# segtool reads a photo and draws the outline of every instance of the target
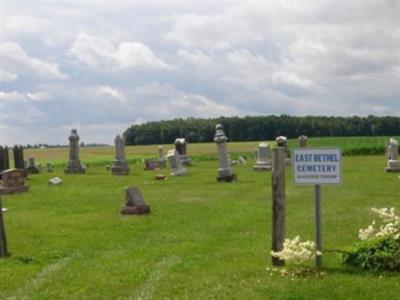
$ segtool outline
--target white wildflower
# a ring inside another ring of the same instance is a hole
[[[397,216],[395,212],[395,208],[389,208],[391,209],[385,208],[372,208],[371,210],[376,213],[377,213],[383,224],[379,226],[379,229],[375,228],[375,221],[373,221],[371,225],[364,229],[359,229],[359,239],[363,240],[382,237],[393,237],[396,239],[400,238],[400,216]]]
[[[297,264],[304,262],[313,258],[317,255],[321,255],[321,252],[316,250],[316,246],[314,242],[310,241],[301,242],[299,236],[296,236],[293,240],[285,239],[283,246],[283,250],[278,252],[271,251],[271,255],[278,258],[282,260],[291,261]]]

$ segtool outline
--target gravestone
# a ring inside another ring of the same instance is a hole
[[[14,167],[18,169],[22,169],[22,170],[26,169],[24,162],[23,147],[21,146],[15,145],[13,149],[14,159]]]
[[[54,171],[54,167],[52,163],[48,162],[47,162],[46,166],[47,170],[48,173],[49,171],[49,173]]]
[[[9,169],[2,172],[2,186],[0,189],[0,194],[8,194],[26,192],[29,190],[29,186],[25,185],[25,180],[24,171],[20,169]]]
[[[238,160],[240,164],[246,164],[247,163],[246,159],[242,156],[239,156]]]
[[[158,168],[159,164],[157,160],[155,159],[148,158],[150,159],[145,159],[144,162],[145,165],[144,170],[148,171],[153,170],[157,168]]]
[[[175,147],[175,150],[179,153],[180,157],[180,159],[183,165],[187,166],[191,165],[191,159],[188,157],[187,152],[187,142],[185,138],[177,138],[174,143]]]
[[[389,142],[387,146],[387,151],[388,161],[387,166],[385,170],[387,172],[391,172],[396,173],[400,172],[400,162],[398,159],[399,152],[397,139],[390,138]]]
[[[117,135],[114,141],[115,145],[115,158],[111,167],[112,176],[113,175],[128,175],[130,170],[128,165],[125,159],[125,156],[124,143],[120,135]]]
[[[81,174],[85,173],[86,168],[81,163],[79,157],[79,139],[80,139],[76,129],[72,129],[71,131],[71,135],[69,137],[69,158],[68,162],[67,167],[65,170],[65,173]]]
[[[51,178],[48,182],[49,185],[58,185],[62,183],[63,182],[62,179],[61,179],[58,177],[55,177]]]
[[[134,187],[130,187],[126,189],[125,198],[126,203],[124,207],[122,207],[120,211],[122,215],[131,214],[149,214],[150,212],[150,206],[146,205],[144,201],[143,197],[138,188]]]
[[[180,159],[180,154],[175,150],[169,150],[167,154],[167,158],[170,164],[172,170],[171,175],[174,176],[178,176],[185,175],[187,172],[186,168],[184,168],[182,163]]]
[[[280,136],[276,138],[277,146],[280,147],[284,147],[285,149],[285,156],[286,154],[285,161],[285,165],[286,165],[290,166],[292,162],[291,163],[290,152],[288,149],[287,138],[286,136]]]
[[[5,170],[9,169],[9,163],[8,148],[7,146],[3,148],[4,147],[0,146],[0,180],[1,178],[1,172]]]
[[[308,137],[304,135],[300,135],[298,138],[299,143],[299,147],[302,148],[307,147],[308,139]]]
[[[158,156],[159,168],[166,168],[166,161],[163,151],[163,147],[160,145],[158,148]]]
[[[26,170],[28,174],[39,174],[40,172],[39,168],[35,165],[35,161],[33,156],[29,157],[29,161],[28,168]]]
[[[268,143],[263,142],[259,144],[259,148],[257,152],[257,159],[256,163],[253,167],[253,170],[258,171],[269,171],[273,168],[272,167],[270,159],[270,148]]]
[[[217,145],[218,156],[219,160],[219,164],[217,180],[219,182],[231,182],[238,179],[231,166],[231,165],[226,147],[226,143],[228,139],[225,134],[223,130],[223,126],[220,124],[216,124],[216,132],[214,137],[214,141]]]

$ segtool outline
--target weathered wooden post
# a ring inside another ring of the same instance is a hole
[[[277,147],[273,149],[272,183],[272,251],[277,252],[283,250],[283,245],[285,234],[285,165],[286,149],[284,145],[286,141],[279,138],[277,138]],[[277,257],[272,256],[272,262],[274,266],[282,266],[285,262]]]
[[[4,257],[7,256],[7,246],[5,230],[4,226],[3,215],[3,210],[1,196],[0,194],[0,257]]]

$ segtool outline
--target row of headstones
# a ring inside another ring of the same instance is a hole
[[[34,157],[29,157],[29,160],[24,160],[23,147],[15,145],[13,149],[14,163],[14,168],[24,170],[25,178],[28,172],[30,174],[35,174],[40,173],[41,169],[41,164],[35,164],[35,160]],[[7,146],[5,147],[0,146],[0,179],[1,177],[1,172],[10,169],[9,150]],[[47,163],[47,171],[52,173],[53,169],[53,165],[51,163]]]

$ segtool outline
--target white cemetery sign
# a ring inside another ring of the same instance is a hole
[[[311,184],[315,185],[315,202],[316,242],[316,249],[320,252],[322,252],[322,234],[321,225],[322,221],[321,216],[321,185],[334,184],[340,184],[342,181],[342,165],[341,150],[337,148],[298,148],[293,151],[293,164],[294,180],[295,184]],[[322,255],[316,255],[316,265],[318,269],[322,268]]]
[[[293,164],[294,180],[295,184],[315,184],[319,185],[330,184],[340,184],[342,180],[342,167],[341,150],[337,148],[300,148],[293,151]]]

